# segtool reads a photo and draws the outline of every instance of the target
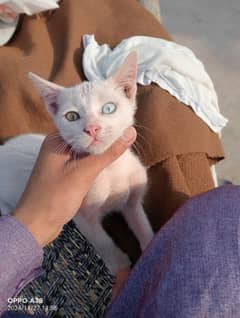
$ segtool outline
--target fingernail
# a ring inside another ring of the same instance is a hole
[[[128,143],[132,142],[135,138],[136,136],[136,132],[135,128],[131,127],[127,128],[124,132],[122,137],[124,141]]]

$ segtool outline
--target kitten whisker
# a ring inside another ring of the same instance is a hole
[[[68,148],[69,155],[70,157],[68,161],[66,163],[63,168],[64,170],[68,169],[68,168],[70,164],[73,165],[74,165],[75,161],[74,159],[75,153],[71,145],[69,145]]]
[[[145,148],[147,146],[149,151],[152,153],[152,148],[150,143],[145,136],[144,137],[141,133],[137,132],[139,133],[137,135],[139,139],[141,139],[144,144]],[[138,141],[141,146],[143,147],[142,143],[139,141]]]
[[[145,136],[143,135],[138,131],[137,134],[137,136],[141,138],[144,143],[149,144],[149,142]]]
[[[137,128],[148,130],[150,132],[152,132],[152,130],[148,127],[141,124],[136,120],[135,121],[135,122],[134,126],[139,127]]]
[[[61,137],[60,133],[58,132],[54,133],[49,134],[49,139],[53,139]]]
[[[56,131],[49,134],[51,136],[57,135],[60,135],[60,132],[58,131]]]
[[[72,148],[74,147],[72,145],[70,149],[71,158],[70,160],[72,165],[74,166],[74,169],[77,169],[78,165],[79,156],[80,154]]]
[[[57,145],[56,150],[55,148],[56,153],[61,154],[61,153],[65,153],[68,147],[69,147],[65,142],[61,142],[61,143]]]
[[[51,136],[49,135],[48,139],[51,140],[59,139],[60,138],[60,134],[59,136]]]
[[[135,143],[131,146],[134,151],[137,155],[137,156],[141,158],[142,156],[140,150],[138,148],[136,143]]]
[[[133,149],[134,149],[137,155],[141,158],[145,158],[145,150],[142,144],[137,141],[135,141]]]

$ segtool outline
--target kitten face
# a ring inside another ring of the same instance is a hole
[[[137,67],[136,54],[131,53],[116,74],[106,80],[90,82],[84,82],[79,85],[69,88],[64,88],[44,80],[30,73],[30,77],[39,90],[45,101],[47,108],[50,113],[64,140],[77,152],[85,152],[93,154],[100,153],[109,147],[116,139],[122,135],[123,131],[134,123],[134,116],[136,109],[136,71]]]
[[[115,87],[112,80],[95,82],[85,82],[73,88],[64,89],[59,95],[57,99],[58,109],[54,117],[54,121],[59,129],[62,136],[67,143],[72,146],[74,150],[79,152],[98,153],[102,152],[114,142],[123,132],[129,126],[133,125],[135,110],[135,103],[129,100],[121,90]]]

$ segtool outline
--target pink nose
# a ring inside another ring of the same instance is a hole
[[[97,134],[101,128],[100,126],[96,125],[88,125],[84,130],[84,132],[88,134],[88,135],[92,137],[96,137]]]

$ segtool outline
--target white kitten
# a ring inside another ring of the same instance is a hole
[[[47,81],[31,73],[30,77],[40,92],[51,115],[63,138],[74,151],[80,153],[101,153],[111,145],[123,132],[126,128],[134,124],[134,116],[136,109],[136,76],[137,68],[136,53],[131,53],[127,58],[116,74],[106,80],[90,82],[86,82],[70,88],[65,88]],[[121,269],[129,268],[130,262],[126,254],[119,249],[101,225],[102,218],[111,211],[121,211],[130,228],[135,234],[140,243],[141,248],[143,251],[153,236],[153,232],[142,207],[142,202],[147,182],[146,170],[135,155],[128,149],[124,154],[102,172],[96,179],[74,221],[80,230],[94,246],[114,275]],[[2,168],[0,159],[0,179]],[[0,199],[0,209],[3,195]],[[10,196],[6,196],[9,201]]]

